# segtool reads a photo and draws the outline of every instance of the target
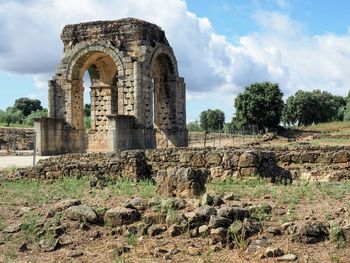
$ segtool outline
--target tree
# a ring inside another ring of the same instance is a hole
[[[282,98],[283,94],[279,88],[278,84],[267,82],[261,83],[255,83],[245,88],[244,92],[239,94],[237,98],[235,99],[236,117],[235,121],[237,122],[239,126],[246,125],[257,125],[260,130],[264,130],[276,127],[278,126],[281,120],[284,104]]]
[[[24,98],[20,98],[15,101],[14,108],[21,111],[25,117],[29,116],[31,113],[40,110],[44,109],[43,108],[41,105],[41,104],[40,100],[34,99]]]
[[[91,104],[85,104],[84,107],[84,116],[86,117],[90,117],[91,115]]]
[[[341,120],[344,113],[343,109],[346,103],[346,99],[340,96],[335,96],[329,93],[324,91],[316,90],[310,92],[299,90],[295,94],[287,99],[285,109],[284,107],[283,115],[282,119],[284,123],[290,125],[297,124],[298,126],[303,125],[309,125],[313,123],[327,122],[337,120]]]
[[[187,124],[187,129],[190,131],[200,131],[202,130],[198,120],[194,120],[196,121],[190,122]]]
[[[225,116],[224,112],[218,109],[213,110],[209,109],[206,111],[201,112],[200,117],[200,127],[204,130],[222,130],[225,122]]]
[[[28,126],[33,126],[34,124],[34,123],[33,119],[35,118],[46,117],[48,116],[48,112],[47,109],[42,109],[44,110],[40,110],[33,112],[24,119],[23,123]]]
[[[11,123],[17,123],[22,122],[24,117],[23,116],[22,111],[16,109],[12,107],[8,107],[6,111],[0,111],[0,122],[3,123],[4,123],[9,127]]]

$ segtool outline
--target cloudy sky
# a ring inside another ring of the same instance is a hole
[[[249,84],[266,80],[279,83],[286,97],[299,89],[308,90],[317,89],[326,90],[338,95],[346,95],[350,88],[350,17],[347,13],[350,9],[350,1],[344,0],[171,0],[0,0],[0,110],[13,104],[16,98],[26,96],[42,100],[43,104],[47,106],[47,80],[53,76],[61,55],[63,47],[59,37],[64,25],[85,21],[135,17],[155,23],[163,28],[178,60],[180,73],[185,79],[187,86],[187,103],[188,121],[195,120],[201,111],[210,108],[218,108],[225,111],[228,121],[234,113],[233,100]]]

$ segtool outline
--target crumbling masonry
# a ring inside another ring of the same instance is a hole
[[[177,62],[172,49],[166,39],[164,31],[156,25],[136,19],[128,18],[114,21],[98,21],[65,26],[61,35],[64,46],[64,54],[54,77],[49,83],[49,118],[35,119],[35,128],[37,136],[37,153],[43,155],[57,154],[69,152],[102,151],[110,151],[130,149],[178,147],[187,146],[188,141],[186,126],[185,97],[185,86],[183,78],[179,77]],[[84,87],[90,89],[91,103],[91,131],[85,132],[84,126],[84,89],[83,76],[87,70],[91,80],[91,87]]]

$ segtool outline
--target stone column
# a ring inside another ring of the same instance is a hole
[[[144,111],[145,106],[144,93],[142,85],[142,75],[141,62],[135,61],[133,65],[134,65],[133,74],[134,72],[134,98],[135,96],[134,103],[134,108],[135,124],[138,126],[144,125],[145,120]]]
[[[49,81],[48,82],[48,117],[56,117],[56,86],[56,82],[55,80],[51,80]]]

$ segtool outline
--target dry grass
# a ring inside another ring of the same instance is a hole
[[[322,123],[317,124],[309,126],[307,126],[300,129],[307,131],[312,131],[325,133],[344,134],[350,134],[350,122],[348,121],[334,121],[336,122]]]

